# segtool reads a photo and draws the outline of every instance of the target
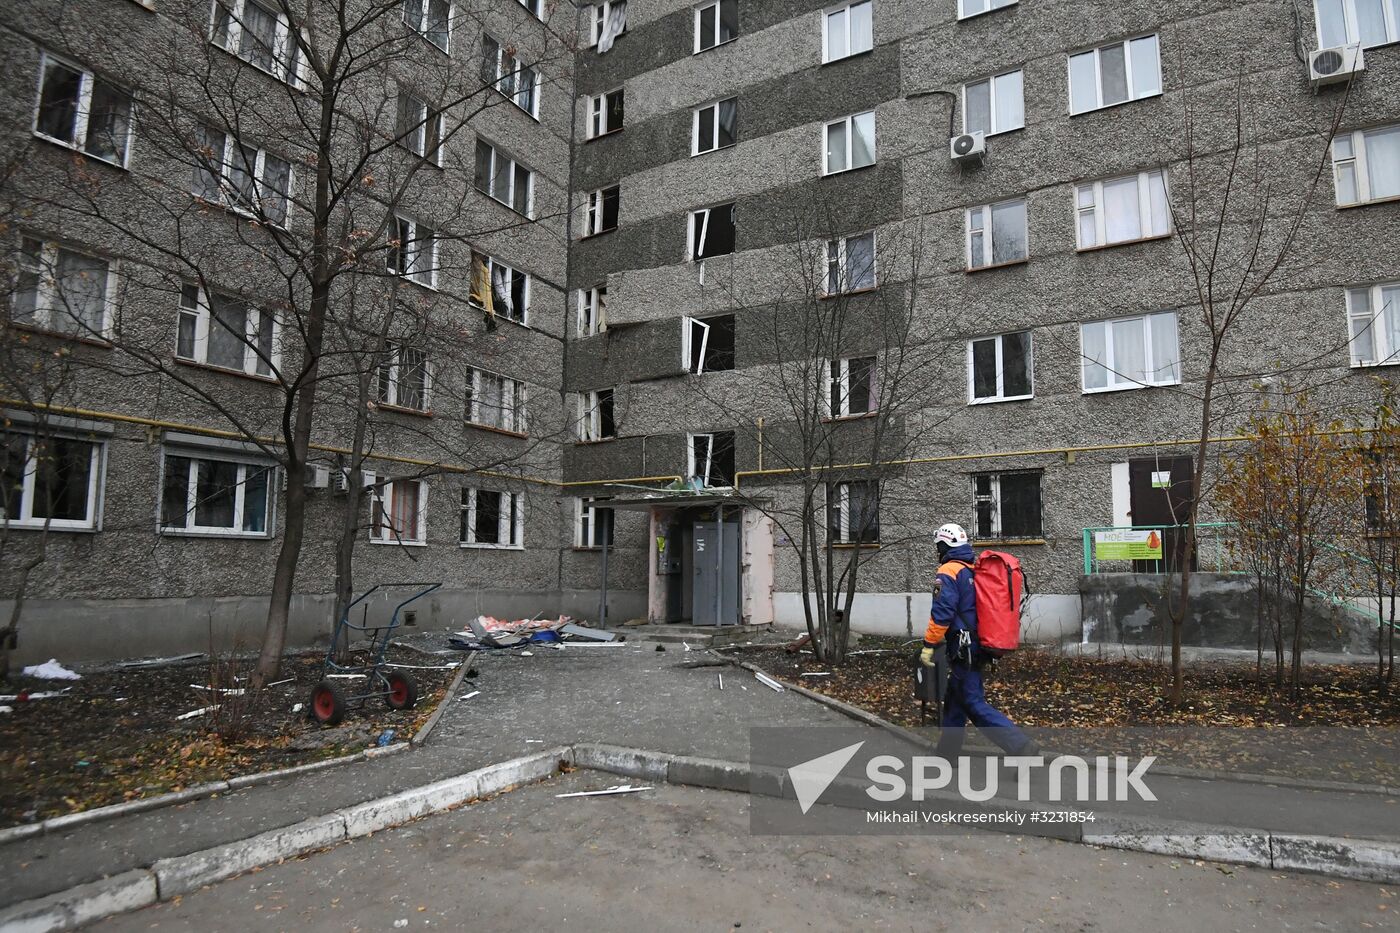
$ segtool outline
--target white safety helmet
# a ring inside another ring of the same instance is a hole
[[[935,536],[935,542],[946,544],[950,548],[968,544],[968,535],[963,527],[955,523],[946,523],[939,528]]]

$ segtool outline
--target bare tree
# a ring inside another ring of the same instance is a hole
[[[1377,380],[1380,394],[1370,418],[1365,437],[1366,518],[1364,539],[1373,570],[1376,600],[1378,683],[1389,684],[1394,680],[1397,600],[1400,595],[1400,391],[1390,380]]]

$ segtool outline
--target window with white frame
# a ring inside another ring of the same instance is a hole
[[[967,260],[969,270],[1023,262],[1028,259],[1028,237],[1026,200],[1015,199],[997,204],[979,206],[968,209],[966,213]]]
[[[1392,199],[1400,197],[1400,123],[1336,135],[1332,144],[1332,152],[1337,205],[1347,206]]]
[[[1181,382],[1181,364],[1178,344],[1177,315],[1174,311],[1119,318],[1081,324],[1083,392],[1094,392],[1175,384]]]
[[[1346,290],[1346,298],[1351,354],[1351,366],[1357,367],[1400,364],[1400,281],[1350,289]]]
[[[979,540],[1022,538],[1041,538],[1044,534],[1041,495],[1041,471],[1027,471],[1009,473],[977,474],[972,477],[974,504],[973,536]]]
[[[1023,71],[1017,70],[1003,74],[965,84],[962,89],[963,105],[963,130],[967,133],[981,133],[987,136],[1024,128]]]
[[[1315,6],[1318,39],[1320,48],[1356,45],[1368,48],[1400,41],[1400,0],[1316,0]]]
[[[251,375],[270,377],[279,363],[278,324],[274,313],[257,307],[238,297],[209,292],[192,283],[183,283],[181,289],[176,354],[180,359]]]
[[[619,88],[613,91],[600,94],[589,98],[589,114],[587,128],[588,138],[593,139],[621,130],[624,126],[625,108],[625,88]]]
[[[614,542],[614,511],[602,504],[609,500],[605,497],[597,498],[576,498],[574,504],[574,547],[581,549],[602,548],[605,541],[610,547]]]
[[[472,276],[469,302],[491,315],[497,315],[520,324],[528,324],[533,281],[529,274],[480,252],[472,251]]]
[[[824,363],[825,380],[827,384],[825,399],[827,416],[833,418],[861,417],[877,410],[878,400],[876,385],[877,358],[873,356],[832,360]]]
[[[1123,177],[1080,184],[1075,187],[1078,249],[1082,250],[1168,235],[1171,231],[1171,218],[1166,185],[1162,171],[1151,171]]]
[[[289,216],[292,169],[288,161],[257,147],[243,143],[231,134],[213,126],[201,125],[196,130],[192,188],[192,193],[203,200],[225,205],[236,211],[282,227],[286,226]]]
[[[874,288],[877,284],[875,231],[827,240],[825,248],[825,294],[831,296]]]
[[[823,62],[830,62],[869,51],[873,48],[873,2],[865,0],[829,9],[823,12]]]
[[[167,447],[164,453],[163,465],[160,526],[163,533],[252,536],[269,537],[274,468],[265,462],[233,457],[221,452],[186,451]]]
[[[876,123],[874,110],[827,123],[824,131],[825,145],[823,152],[823,175],[830,175],[875,164],[876,158]]]
[[[588,193],[585,210],[583,237],[592,236],[615,230],[619,225],[620,202],[620,185]]]
[[[606,388],[584,392],[577,394],[578,414],[578,440],[582,442],[594,442],[614,438],[616,434],[614,399],[614,389]]]
[[[431,367],[425,350],[396,344],[389,344],[379,365],[377,375],[377,399],[381,404],[425,413],[430,407]]]
[[[214,44],[239,57],[256,67],[293,86],[302,86],[303,59],[297,33],[279,4],[261,2],[257,0],[214,0],[211,40]]]
[[[41,79],[33,127],[34,134],[118,166],[125,167],[132,135],[131,98],[125,90],[87,70],[44,53],[41,58]]]
[[[461,520],[459,542],[464,547],[515,549],[523,548],[524,513],[523,494],[466,487],[461,490]]]
[[[436,287],[437,259],[437,235],[434,229],[418,221],[396,215],[387,254],[387,267],[388,271],[430,288]]]
[[[827,491],[828,534],[833,542],[840,544],[872,544],[880,542],[879,493],[879,481],[859,481],[854,482],[828,483]]]
[[[591,43],[600,54],[609,51],[616,39],[626,32],[627,24],[627,0],[605,0],[605,2],[595,4],[593,8]]]
[[[371,493],[371,512],[370,535],[372,543],[411,545],[426,545],[426,520],[428,496],[428,486],[425,480],[399,478],[382,481],[376,477]]]
[[[527,217],[532,217],[533,171],[500,152],[493,145],[478,139],[475,154],[474,186],[481,192]]]
[[[695,43],[694,50],[696,54],[734,40],[738,35],[738,0],[720,0],[700,5],[695,11]]]
[[[701,319],[686,316],[682,318],[682,365],[689,374],[699,375],[709,372],[732,371],[735,367],[735,343],[736,315],[730,314]]]
[[[483,48],[482,77],[484,82],[493,83],[500,93],[534,118],[538,119],[539,79],[535,69],[524,64],[516,53],[488,34],[483,34]]]
[[[3,482],[3,495],[0,499],[0,526],[11,528],[35,528],[59,531],[95,531],[98,521],[99,495],[104,449],[103,443],[46,433],[42,436],[15,431],[0,432],[0,478]]]
[[[447,51],[449,47],[451,22],[453,10],[449,0],[404,0],[403,11],[403,21],[409,29],[419,34],[443,51]]]
[[[1160,94],[1162,85],[1158,36],[1154,34],[1121,42],[1117,42],[1069,56],[1070,114],[1078,114]]]
[[[693,141],[692,154],[697,155],[732,146],[737,142],[737,118],[738,98],[731,98],[703,106],[694,110],[693,121]]]
[[[691,261],[699,261],[707,258],[735,253],[736,247],[737,227],[735,202],[696,210],[691,213],[688,229],[688,255]]]
[[[580,336],[590,336],[605,332],[607,328],[606,301],[607,295],[607,285],[601,285],[586,289],[580,289],[578,293],[578,308],[577,329]]]
[[[476,368],[469,368],[466,373],[465,386],[465,418],[471,424],[524,435],[527,430],[527,388],[525,383],[499,374]]]
[[[735,471],[735,438],[733,430],[688,435],[688,448],[687,476],[699,478],[704,486],[720,488],[733,486]]]
[[[11,321],[52,332],[103,340],[110,330],[116,283],[114,263],[106,259],[75,251],[59,243],[22,236],[14,290],[11,295]]]
[[[442,143],[444,136],[444,113],[407,90],[400,88],[397,99],[395,134],[400,144],[415,154],[438,166],[442,165]]]
[[[971,340],[968,345],[969,402],[974,404],[1032,398],[1033,394],[1033,367],[1032,338],[1030,332],[1024,331]]]
[[[1015,4],[1019,0],[958,0],[958,19],[965,19]]]

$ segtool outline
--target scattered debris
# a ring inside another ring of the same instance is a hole
[[[4,714],[13,713],[14,710],[12,706],[4,705],[0,707],[0,714]]]
[[[755,671],[754,674],[757,680],[777,692],[784,692],[785,688],[779,683],[772,678],[760,672]]]
[[[607,788],[602,790],[556,794],[556,798],[588,797],[632,793],[651,790],[652,786],[635,786],[624,784]]]
[[[206,656],[202,653],[189,653],[181,655],[166,657],[136,659],[119,663],[117,668],[128,670],[164,666],[202,659]]]
[[[470,699],[480,694],[482,692],[479,690],[475,690],[459,698],[459,700],[465,700]]]
[[[688,642],[683,641],[682,643],[684,648],[684,652],[690,652],[692,649]]]
[[[31,692],[27,690],[22,690],[18,693],[13,695],[0,695],[0,702],[24,702],[47,699],[67,697],[71,688],[65,688],[55,691]]]
[[[342,679],[356,679],[366,677],[366,674],[354,673],[330,673],[324,675],[324,677]]]
[[[784,645],[784,651],[789,654],[795,654],[808,645],[811,641],[811,636],[808,632],[797,639]]]
[[[306,706],[302,703],[298,702],[293,705],[291,709],[291,713],[299,713],[303,711]]]
[[[241,696],[247,693],[246,688],[220,688],[192,683],[189,685],[192,689],[217,693],[232,696]]]
[[[570,622],[557,629],[561,634],[601,642],[613,642],[621,640],[620,636],[615,633],[587,627]]]
[[[454,670],[460,664],[430,665],[416,665],[392,663],[387,663],[382,666],[389,668],[423,670]]]
[[[82,676],[66,668],[54,658],[42,664],[27,666],[22,669],[22,675],[45,680],[80,680]]]
[[[265,687],[269,688],[294,682],[295,678],[289,677],[281,680],[266,684]],[[244,678],[235,678],[240,680]]]
[[[386,747],[391,743],[395,734],[395,730],[389,727],[379,734],[375,742],[376,747]]]
[[[185,720],[207,714],[219,708],[217,704],[193,710],[177,716],[176,720]]]
[[[520,655],[522,657],[534,657],[533,652],[527,650],[521,652]]]
[[[544,740],[534,739],[525,740],[525,744],[543,744]]]
[[[719,690],[724,690],[724,684],[722,672],[717,675],[717,685]]]
[[[656,652],[664,652],[667,650],[663,644],[657,644],[655,648]]]
[[[806,677],[828,677],[832,676],[831,672],[825,671],[818,671],[814,672],[804,672],[799,676]]]

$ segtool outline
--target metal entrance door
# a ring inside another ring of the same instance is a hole
[[[717,522],[694,522],[692,549],[692,623],[696,625],[738,625],[740,618],[740,528],[737,522],[724,521],[722,538]]]
[[[1129,483],[1132,526],[1172,526],[1184,523],[1192,493],[1192,460],[1188,457],[1133,460],[1129,461]],[[1137,572],[1180,572],[1183,561],[1184,536],[1177,529],[1167,529],[1163,536],[1163,555],[1166,567],[1158,567],[1156,561],[1138,561],[1133,564]]]

